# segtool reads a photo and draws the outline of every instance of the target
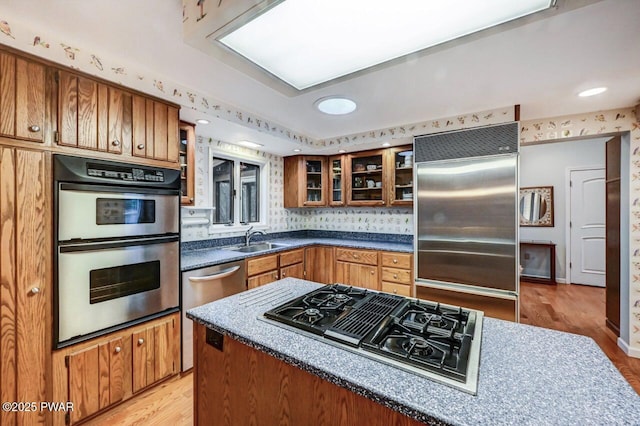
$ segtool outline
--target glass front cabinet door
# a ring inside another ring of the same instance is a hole
[[[329,177],[330,188],[329,205],[334,206],[342,206],[345,204],[344,195],[344,180],[343,176],[344,156],[333,156],[329,158]]]
[[[409,146],[395,147],[389,149],[389,156],[392,162],[389,166],[391,180],[389,186],[389,205],[413,205],[413,150],[410,144]]]
[[[295,207],[327,206],[327,158],[323,156],[294,156],[292,157],[285,157],[284,166],[284,208]]]
[[[347,203],[350,205],[363,206],[380,206],[385,205],[385,194],[386,188],[384,176],[384,150],[375,150],[350,154],[348,157],[348,163],[350,170],[350,178],[347,184]]]

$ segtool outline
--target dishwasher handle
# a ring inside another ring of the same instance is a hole
[[[229,276],[233,274],[239,270],[241,266],[233,266],[235,267],[228,268],[214,274],[200,277],[188,277],[189,281],[197,283],[215,280],[224,278]]]

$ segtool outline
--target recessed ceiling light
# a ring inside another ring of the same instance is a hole
[[[197,118],[196,123],[200,124],[204,124],[205,125],[210,123],[210,121],[206,119],[198,119]]]
[[[292,150],[295,152],[301,152],[301,149],[297,148]]]
[[[339,152],[337,153],[344,153],[347,151],[343,149],[341,149],[337,151]]]
[[[295,1],[281,1],[246,22],[238,22],[239,26],[216,40],[295,88],[302,90],[357,71],[506,22],[546,9],[554,5],[556,0],[485,0],[481,1],[453,0],[440,1],[404,0],[400,8],[397,3],[386,0],[299,0]]]
[[[356,103],[352,100],[347,98],[341,97],[330,97],[322,98],[316,101],[315,105],[321,112],[332,115],[343,115],[348,114],[352,112],[356,109]]]
[[[602,93],[606,91],[608,89],[605,87],[596,87],[598,88],[594,88],[586,90],[585,90],[579,93],[578,96],[583,97],[588,97],[597,95]]]
[[[389,147],[391,144],[389,142],[385,142],[381,145],[384,147]]]
[[[244,141],[239,141],[238,144],[247,147],[254,148],[258,148],[264,146],[261,144],[249,141],[243,140]]]

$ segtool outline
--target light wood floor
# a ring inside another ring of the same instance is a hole
[[[640,359],[630,358],[617,346],[614,335],[605,327],[605,289],[575,285],[562,285],[553,286],[541,284],[521,283],[521,322],[527,324],[585,335],[593,338],[640,395]],[[193,376],[189,373],[179,378],[173,379],[149,390],[144,394],[113,409],[86,424],[93,426],[102,425],[137,425],[141,426],[152,425],[187,426],[193,423],[192,409],[193,385]],[[212,406],[212,414],[216,411]]]

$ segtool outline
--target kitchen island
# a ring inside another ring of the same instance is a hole
[[[468,425],[503,424],[567,424],[637,424],[640,419],[640,399],[591,338],[488,318],[484,318],[477,396],[471,395],[326,343],[260,320],[261,313],[319,287],[317,283],[290,278],[190,310],[187,315],[195,321],[195,337],[194,399],[196,424],[269,424],[453,424]]]

